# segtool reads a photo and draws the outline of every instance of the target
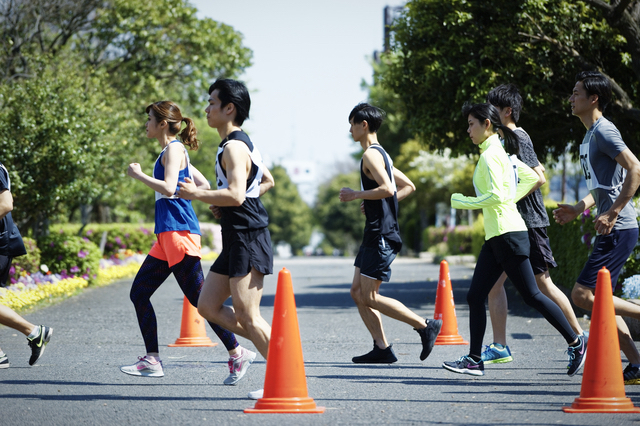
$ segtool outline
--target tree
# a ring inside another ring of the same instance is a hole
[[[290,244],[293,253],[300,254],[304,246],[308,245],[313,227],[313,218],[311,209],[301,198],[295,185],[288,176],[284,167],[278,165],[270,169],[275,181],[275,186],[260,198],[269,215],[269,229],[272,241],[275,245],[281,242]]]
[[[153,2],[141,0],[6,0],[0,3],[0,128],[2,151],[20,195],[21,215],[16,217],[36,232],[45,232],[49,218],[74,217],[79,208],[93,205],[112,209],[125,218],[129,209],[144,209],[148,217],[153,215],[153,199],[147,188],[131,181],[125,176],[127,163],[134,161],[151,165],[158,150],[157,143],[144,137],[145,106],[154,101],[169,98],[180,104],[185,115],[203,116],[203,98],[210,83],[219,76],[235,77],[250,63],[251,51],[242,46],[242,36],[230,27],[207,18],[198,20],[194,9],[184,0],[160,0]]]
[[[354,173],[337,175],[328,182],[320,186],[314,211],[315,216],[328,242],[334,247],[352,253],[356,250],[361,239],[364,227],[364,216],[360,210],[360,203],[356,201],[345,203],[340,202],[338,196],[340,189],[344,187],[359,188],[359,171]]]
[[[504,0],[489,2],[458,0],[412,0],[394,27],[395,34],[392,52],[382,56],[386,69],[380,82],[400,99],[400,112],[406,119],[406,123],[429,151],[451,148],[454,155],[474,152],[464,131],[466,124],[459,110],[466,101],[483,102],[488,91],[500,83],[512,82],[519,86],[526,101],[520,124],[531,134],[538,156],[557,158],[564,152],[567,144],[581,141],[584,129],[579,120],[571,116],[567,98],[573,88],[575,75],[579,70],[596,69],[612,78],[617,99],[606,113],[618,126],[630,148],[636,152],[640,146],[640,112],[637,108],[640,92],[640,1],[628,0],[610,3],[600,0],[571,1],[549,0],[530,0],[519,2]]]

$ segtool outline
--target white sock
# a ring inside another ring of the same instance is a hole
[[[35,326],[35,327],[27,337],[27,338],[31,340],[37,338],[40,334],[41,327],[39,326]]]

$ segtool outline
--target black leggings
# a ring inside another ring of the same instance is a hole
[[[471,285],[467,297],[467,302],[469,306],[469,318],[471,338],[469,354],[480,357],[483,339],[486,327],[486,310],[485,303],[489,293],[504,270],[526,303],[526,304],[534,308],[543,315],[548,322],[559,331],[568,343],[574,342],[578,337],[571,327],[560,308],[539,290],[528,257],[524,255],[503,252],[497,253],[496,246],[487,241],[482,248],[475,269]],[[497,257],[501,257],[501,261],[497,261]]]
[[[157,322],[154,310],[149,299],[172,272],[179,284],[184,294],[193,306],[197,307],[199,297],[204,280],[200,259],[186,254],[181,262],[169,268],[168,262],[160,260],[151,256],[147,256],[135,278],[130,293],[130,298],[134,305],[147,353],[159,353],[157,331]],[[233,333],[209,321],[210,326],[222,342],[227,350],[231,350],[237,347],[238,343]]]

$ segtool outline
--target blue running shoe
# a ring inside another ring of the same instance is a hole
[[[482,360],[485,364],[504,363],[513,361],[513,358],[508,347],[509,346],[503,346],[496,343],[492,343],[491,345],[484,347],[488,348],[483,352],[481,356]]]
[[[567,350],[569,361],[567,368],[567,374],[571,376],[575,375],[583,365],[585,361],[587,349],[587,341],[583,335],[578,336],[579,344],[575,347],[569,346],[568,350]]]

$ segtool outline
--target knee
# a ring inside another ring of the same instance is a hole
[[[361,302],[361,293],[360,288],[356,288],[352,287],[350,290],[350,293],[351,297],[358,306]]]
[[[582,309],[591,310],[593,306],[593,293],[590,291],[574,287],[571,294],[571,297],[574,304]]]
[[[204,318],[210,321],[215,322],[215,312],[207,304],[203,303],[198,303],[197,309],[199,314]]]
[[[254,324],[253,318],[248,312],[241,310],[240,311],[236,310],[235,314],[236,320],[242,327],[243,329],[247,330],[247,331],[252,329],[253,327],[253,322]]]

